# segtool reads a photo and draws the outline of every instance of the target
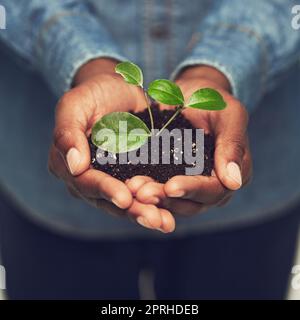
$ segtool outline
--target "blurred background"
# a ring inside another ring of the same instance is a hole
[[[127,56],[142,67],[148,80],[154,77],[166,78],[180,65],[183,69],[195,64],[206,64],[224,72],[230,80],[234,79],[238,98],[246,104],[251,117],[249,132],[251,148],[254,159],[254,178],[251,184],[236,195],[229,205],[221,209],[213,209],[206,215],[198,215],[190,219],[178,219],[178,234],[183,249],[185,238],[198,233],[200,244],[202,231],[226,237],[222,231],[231,228],[238,240],[244,236],[236,226],[249,227],[245,245],[239,253],[231,252],[232,243],[213,246],[216,256],[214,260],[214,250],[205,257],[221,264],[236,259],[236,266],[239,262],[239,254],[244,257],[242,268],[248,266],[254,280],[256,271],[268,283],[278,273],[282,278],[286,276],[297,232],[300,192],[299,158],[300,76],[300,6],[293,0],[249,1],[215,1],[212,8],[210,0],[184,2],[180,0],[148,1],[92,0],[86,1],[74,0],[52,1],[47,5],[42,1],[5,1],[5,5],[9,10],[8,29],[4,30],[4,19],[0,22],[0,61],[0,199],[10,204],[14,209],[65,236],[61,239],[69,245],[73,236],[99,236],[107,244],[113,236],[120,236],[127,240],[127,235],[147,236],[151,233],[127,220],[122,222],[71,197],[64,185],[47,171],[48,152],[54,124],[54,107],[65,89],[70,87],[72,80],[70,75],[90,59],[108,55],[113,59],[123,59],[110,42],[110,33]],[[0,226],[0,237],[5,234],[7,255],[11,268],[16,272],[17,266],[10,261],[26,261],[26,253],[18,251],[18,244],[28,243],[29,252],[39,252],[38,261],[31,257],[34,265],[47,261],[47,247],[44,251],[30,237],[31,225],[26,231],[16,223],[9,221],[10,217],[0,200],[0,217],[9,224]],[[87,270],[92,268],[98,254],[98,242],[94,244],[96,254],[77,260],[78,241],[71,245],[69,265],[78,265],[77,273],[81,275],[81,263],[88,261]],[[153,298],[153,289],[151,285],[151,274],[139,272],[140,288],[143,298]],[[300,300],[300,288],[291,267],[286,300]],[[256,223],[263,242],[260,250],[260,242],[254,249],[250,247],[256,238]],[[117,268],[112,251],[110,247],[104,253],[104,259],[112,259],[111,267]],[[56,262],[57,274],[66,270],[64,278],[68,277],[68,270],[61,268],[59,259],[64,257],[64,251]],[[185,252],[178,250],[183,256],[173,256],[175,262],[193,257],[194,251],[184,257]],[[300,235],[294,266],[300,266]],[[16,243],[12,243],[9,226],[16,227]],[[136,252],[126,259],[124,265],[134,260]],[[21,294],[26,295],[18,285],[18,279],[12,279]],[[35,230],[37,237],[45,238],[40,230]],[[254,253],[254,258],[247,259],[247,251]],[[5,290],[0,290],[0,299],[5,299]],[[278,285],[278,298],[284,279]],[[270,233],[270,237],[261,230],[265,227]],[[46,280],[51,288],[51,280],[47,273]],[[184,277],[177,282],[185,287]],[[203,280],[207,276],[204,272],[198,276]],[[109,266],[106,271],[111,277],[112,272]],[[276,226],[268,227],[274,219]],[[254,105],[256,100],[260,101],[260,106]],[[116,250],[115,257],[123,253]],[[22,239],[23,233],[30,239]],[[255,249],[259,252],[255,261]],[[272,292],[266,292],[266,296],[272,296]],[[30,274],[30,267],[24,274]],[[57,91],[55,96],[50,88]],[[39,288],[39,278],[35,285]],[[223,18],[225,23],[218,25]]]
[[[291,272],[291,278],[289,282],[286,298],[288,300],[300,300],[300,280],[298,288],[293,288],[292,284],[292,280],[295,275],[294,276]],[[300,234],[298,243],[299,242],[298,246],[297,255],[295,258],[295,261],[294,266],[300,265]],[[150,287],[147,293],[147,289],[149,288],[144,288],[144,298],[147,299],[152,299],[153,297],[153,293]],[[4,300],[6,299],[5,290],[1,290],[0,288],[0,300]],[[1,265],[1,261],[0,259],[0,263]],[[300,272],[300,267],[299,270]]]

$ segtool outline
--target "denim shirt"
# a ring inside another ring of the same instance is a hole
[[[143,67],[146,83],[156,78],[174,78],[186,66],[204,64],[216,67],[224,73],[230,81],[234,95],[244,103],[250,114],[249,133],[254,162],[254,177],[251,184],[238,192],[228,207],[213,209],[204,214],[185,219],[179,219],[176,235],[241,226],[259,222],[284,213],[288,207],[297,204],[300,199],[300,150],[299,141],[300,107],[300,31],[292,28],[292,8],[298,2],[290,0],[192,0],[188,1],[180,0],[54,0],[50,1],[32,0],[2,0],[1,4],[6,8],[6,30],[0,30],[1,47],[0,54],[0,188],[30,217],[42,224],[61,232],[91,237],[161,236],[141,228],[124,219],[117,219],[69,196],[62,183],[49,175],[46,168],[48,149],[52,138],[54,108],[57,98],[69,89],[77,69],[91,59],[98,57],[110,57],[119,60],[131,60]]]

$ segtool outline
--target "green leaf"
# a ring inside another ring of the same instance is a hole
[[[143,75],[141,69],[136,65],[131,62],[120,62],[115,68],[115,72],[121,75],[127,83],[143,87]]]
[[[210,88],[204,88],[198,90],[191,95],[189,102],[186,106],[188,107],[205,110],[222,110],[226,107],[226,103],[223,98],[221,94],[215,90]]]
[[[180,88],[174,83],[168,80],[163,79],[159,79],[154,81],[150,83],[148,90],[148,94],[154,99],[159,102],[170,105],[184,105],[184,98]]]
[[[109,152],[114,153],[119,153],[132,151],[139,148],[146,143],[148,138],[150,135],[150,131],[145,123],[139,118],[127,112],[114,112],[104,116],[97,122],[95,124],[92,129],[92,140],[93,144],[102,149]]]

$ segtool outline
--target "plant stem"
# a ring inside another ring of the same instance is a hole
[[[150,98],[149,97],[146,90],[142,87],[142,89],[143,89],[147,104],[147,107],[150,119],[151,127],[152,130],[154,130],[154,123],[153,116],[151,108]]]
[[[156,135],[157,136],[159,136],[164,129],[172,122],[181,111],[184,111],[182,110],[186,107],[183,105],[181,106],[179,106],[176,111],[173,115],[163,126]]]

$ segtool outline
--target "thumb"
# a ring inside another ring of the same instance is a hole
[[[231,190],[237,190],[241,188],[243,184],[242,167],[243,160],[247,147],[246,131],[247,125],[247,115],[240,113],[238,117],[232,117],[231,120],[227,119],[228,121],[222,123],[219,130],[217,130],[216,139],[216,145],[214,158],[215,164],[215,170],[218,177],[224,186]]]
[[[235,142],[222,142],[218,143],[215,152],[215,167],[216,173],[219,178],[224,186],[231,190],[236,190],[240,189],[243,183],[242,175],[241,171],[243,154],[244,154],[243,147]]]
[[[86,132],[88,128],[88,118],[86,112],[83,111],[84,107],[79,108],[73,96],[70,100],[70,97],[67,93],[67,98],[62,98],[58,104],[56,112],[56,117],[54,133],[54,144],[62,156],[71,174],[75,176],[79,175],[88,169],[90,164],[90,150],[86,135]]]

